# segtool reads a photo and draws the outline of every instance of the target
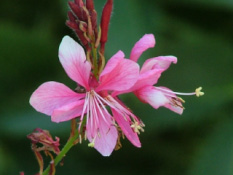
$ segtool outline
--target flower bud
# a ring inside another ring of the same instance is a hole
[[[107,41],[108,33],[108,29],[111,16],[113,5],[113,0],[108,0],[103,9],[101,20],[101,38],[100,43],[101,41],[101,46],[102,53],[103,55],[104,47],[104,46]]]
[[[70,21],[75,22],[76,21],[76,17],[74,15],[71,11],[68,11],[68,17]]]
[[[79,30],[79,27],[77,23],[70,21],[67,20],[66,23],[67,26],[73,30],[76,30],[74,31]]]
[[[83,14],[80,7],[75,3],[71,1],[68,2],[68,3],[71,9],[76,16],[81,20],[83,20]]]
[[[86,6],[89,11],[95,10],[94,9],[94,5],[93,0],[86,0]]]
[[[84,5],[83,1],[81,0],[74,0],[74,1],[79,7],[83,7]]]

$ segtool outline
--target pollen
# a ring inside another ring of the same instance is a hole
[[[140,130],[142,132],[144,132],[144,129],[142,128],[144,125],[145,124],[140,124],[140,123],[136,121],[131,125],[131,128],[133,128],[134,132],[137,132],[135,133],[140,134]]]
[[[184,101],[181,97],[177,97],[177,100],[178,98],[180,102],[185,103],[185,99]]]
[[[88,147],[92,147],[92,149],[95,145],[94,140],[88,144]]]
[[[203,96],[204,94],[205,93],[201,91],[202,89],[202,87],[200,87],[196,89],[195,92],[197,97]]]
[[[95,145],[95,140],[98,134],[93,138],[93,139],[88,145],[88,147],[92,147],[92,149]]]

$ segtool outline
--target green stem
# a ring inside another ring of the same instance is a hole
[[[94,72],[93,72],[95,77],[98,79],[98,64],[97,53],[97,49],[95,48],[95,44],[92,44],[92,52],[93,56],[92,54],[93,58]]]
[[[54,160],[55,167],[58,163],[59,163],[66,154],[74,145],[74,141],[78,138],[79,134],[79,133],[77,130],[74,135],[71,137],[70,138],[61,151]],[[50,164],[45,170],[42,175],[48,175],[50,168]]]

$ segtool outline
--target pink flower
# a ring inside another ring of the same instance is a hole
[[[119,126],[131,143],[137,147],[141,146],[138,136],[139,130],[142,130],[143,123],[115,96],[114,98],[109,94],[113,91],[125,91],[133,86],[136,82],[139,76],[139,68],[138,64],[131,60],[124,58],[124,54],[120,51],[113,56],[108,62],[100,75],[98,80],[94,77],[91,71],[92,69],[91,65],[86,59],[85,53],[82,47],[71,38],[65,35],[59,47],[59,59],[68,76],[77,83],[76,92],[72,90],[63,84],[56,82],[47,82],[38,87],[38,88],[32,95],[30,99],[30,104],[38,111],[45,114],[50,115],[53,122],[61,122],[70,120],[79,117],[81,123],[85,120],[86,129],[85,133],[90,142],[89,146],[92,146],[105,156],[109,156],[115,147],[117,142],[118,135],[118,131],[117,127]],[[109,109],[105,106],[109,106],[112,112],[109,112]]]
[[[177,58],[173,56],[159,56],[152,58],[146,60],[141,68],[139,77],[136,83],[129,89],[125,91],[117,92],[113,92],[113,95],[118,95],[124,93],[133,92],[141,101],[149,104],[156,109],[163,106],[179,114],[182,114],[184,107],[183,109],[182,103],[185,101],[175,95],[195,95],[200,96],[204,94],[199,87],[196,91],[191,93],[183,93],[175,92],[165,87],[158,87],[154,86],[157,82],[163,72],[168,69],[171,63],[177,64]],[[135,44],[131,52],[130,56],[130,60],[137,62],[142,53],[146,50],[155,46],[155,39],[153,34],[146,34]]]

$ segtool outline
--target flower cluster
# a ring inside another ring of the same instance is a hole
[[[87,0],[85,5],[81,0],[77,0],[69,3],[71,10],[68,14],[69,18],[67,25],[74,30],[81,42],[84,48],[70,37],[66,35],[62,40],[59,49],[59,59],[67,75],[78,85],[74,91],[63,84],[53,81],[47,82],[38,87],[32,95],[30,99],[30,104],[38,111],[47,115],[51,116],[51,120],[58,123],[75,119],[79,119],[79,131],[84,133],[84,137],[88,139],[90,143],[88,145],[95,148],[104,156],[109,156],[115,148],[119,147],[119,137],[125,135],[132,144],[137,147],[142,147],[138,135],[143,130],[144,124],[118,97],[121,94],[133,92],[141,101],[149,104],[156,109],[163,106],[181,115],[183,111],[182,103],[185,101],[176,95],[203,95],[200,88],[192,93],[177,93],[165,87],[160,87],[154,86],[157,82],[163,72],[168,69],[171,63],[177,63],[177,58],[173,56],[161,56],[147,59],[141,68],[137,62],[142,53],[146,50],[155,46],[155,39],[153,34],[146,34],[136,43],[131,52],[129,59],[127,59],[122,51],[119,51],[109,59],[104,67],[104,46],[107,39],[108,26],[112,8],[112,1],[108,0],[103,10],[100,30],[98,31],[96,23],[96,13],[94,9],[93,1]],[[98,51],[99,44],[101,45]]]

